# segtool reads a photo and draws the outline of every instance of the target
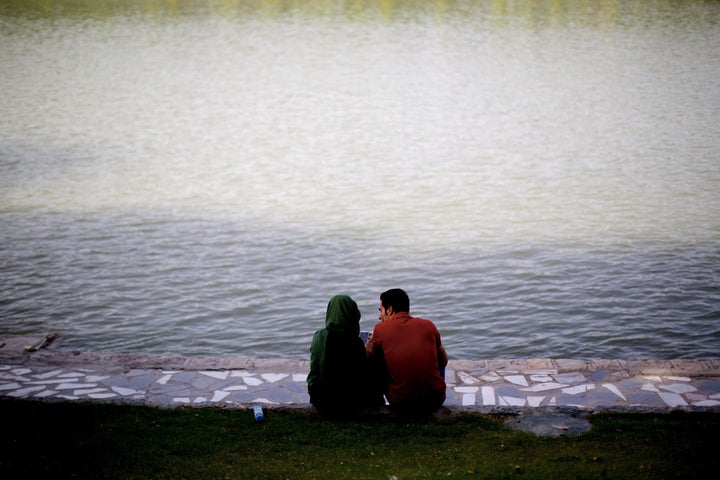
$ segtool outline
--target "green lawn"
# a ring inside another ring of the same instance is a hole
[[[592,431],[578,436],[544,437],[505,428],[501,417],[470,413],[443,415],[423,420],[404,419],[389,415],[377,415],[351,420],[329,420],[307,410],[266,411],[266,421],[256,423],[250,410],[225,410],[216,408],[168,409],[114,404],[41,402],[1,399],[2,441],[0,448],[0,470],[3,478],[12,479],[28,476],[44,478],[78,478],[257,479],[352,478],[368,479],[455,478],[582,479],[705,478],[717,476],[720,453],[720,413],[604,414],[591,416]]]

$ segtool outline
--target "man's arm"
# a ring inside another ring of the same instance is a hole
[[[372,339],[371,339],[367,342],[366,347],[366,354],[368,358],[372,357],[374,353],[374,345],[372,341]]]
[[[378,353],[379,348],[376,348],[375,341],[373,341],[377,338],[375,328],[373,328],[373,331],[371,336],[365,346],[366,348],[366,354],[368,358],[369,358],[373,357],[379,353],[379,351]]]

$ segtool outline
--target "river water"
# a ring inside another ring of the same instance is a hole
[[[0,333],[60,333],[62,349],[100,352],[307,358],[312,333],[322,326],[329,297],[344,292],[358,301],[365,331],[376,323],[379,292],[397,286],[409,291],[412,313],[435,321],[451,358],[717,358],[720,345],[720,4],[714,1],[388,0],[227,1],[99,0],[3,0],[0,13]]]

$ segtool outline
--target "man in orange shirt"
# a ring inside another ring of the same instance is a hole
[[[430,320],[409,316],[409,296],[402,289],[392,289],[380,294],[380,323],[375,325],[372,336],[366,347],[367,353],[372,365],[380,365],[385,376],[384,392],[392,409],[422,413],[434,411],[442,405],[445,399],[446,386],[442,373],[448,360],[437,328]]]

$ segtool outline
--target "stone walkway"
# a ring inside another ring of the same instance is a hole
[[[309,407],[306,383],[309,362],[277,359],[229,358],[204,358],[173,356],[111,355],[63,352],[49,347],[30,352],[25,350],[25,345],[41,345],[43,337],[0,336],[0,396],[29,399],[124,402],[166,407],[183,406],[215,406],[227,408],[247,408],[257,404],[267,407]],[[567,407],[587,411],[615,410],[628,411],[668,411],[674,409],[720,411],[720,359],[701,361],[678,360],[674,361],[648,360],[635,361],[530,359],[520,360],[450,361],[446,371],[447,395],[445,406],[453,409],[489,412],[548,407]]]

